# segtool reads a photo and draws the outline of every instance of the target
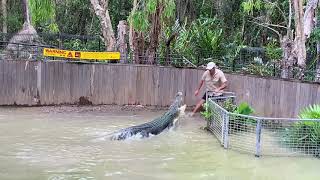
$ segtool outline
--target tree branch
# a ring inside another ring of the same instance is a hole
[[[248,21],[254,23],[255,24],[266,28],[274,32],[278,35],[278,36],[280,40],[282,36],[280,35],[282,34],[278,33],[280,32],[264,24],[259,23],[252,21]]]
[[[287,30],[287,36],[290,37],[291,37],[290,35],[291,31],[290,33],[291,29],[292,17],[292,4],[291,0],[289,0],[289,16]]]
[[[268,0],[264,0],[265,2],[273,5],[277,8],[283,17],[286,22],[287,20],[287,18],[285,14],[282,10],[277,4],[278,3],[271,2]]]
[[[280,25],[273,24],[265,23],[261,23],[267,26],[271,26],[276,27],[287,29],[287,27]]]

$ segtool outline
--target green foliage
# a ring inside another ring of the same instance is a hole
[[[274,40],[270,42],[269,42],[266,47],[266,54],[267,58],[274,62],[276,61],[280,61],[282,57],[282,53],[283,53],[281,48],[279,46],[275,40]]]
[[[43,30],[54,33],[58,32],[59,30],[58,26],[55,21],[55,5],[53,1],[51,0],[29,0],[29,5],[31,13],[32,19],[32,24],[38,28],[43,27]]]
[[[273,64],[272,64],[268,62],[265,64],[256,63],[254,64],[250,64],[247,66],[241,69],[245,72],[249,74],[252,74],[262,76],[272,76],[274,73],[274,68]]]
[[[146,11],[151,14],[156,12],[157,6],[157,1],[155,0],[148,0],[146,3]]]
[[[230,43],[228,43],[225,47],[225,53],[222,58],[223,58],[224,62],[223,62],[222,66],[224,66],[224,69],[231,69],[236,68],[232,66],[235,64],[236,64],[236,58],[239,57],[241,49],[245,47],[245,46],[241,45],[244,43],[240,40],[242,38],[239,38],[240,34],[238,33],[237,33],[234,38],[234,41]]]
[[[320,41],[320,28],[319,27],[315,27],[317,28],[314,28],[310,36],[311,41],[315,43],[316,42]]]
[[[131,15],[131,22],[135,30],[142,32],[147,32],[147,31],[149,27],[149,22],[146,14],[142,11],[139,11],[135,12],[135,13]]]
[[[229,112],[235,112],[237,110],[237,106],[233,103],[231,99],[227,99],[223,104],[222,106],[225,108],[223,109],[225,109]]]
[[[150,24],[151,24],[150,19],[152,18],[148,18],[153,14],[156,13],[157,9],[158,8],[162,7],[163,8],[163,12],[161,15],[162,24],[164,27],[170,25],[171,24],[163,23],[166,19],[171,18],[174,16],[175,12],[175,1],[173,0],[141,0],[138,5],[138,9],[134,12],[130,13],[130,14],[128,19],[130,24],[132,24],[135,30],[137,31],[144,32],[148,32]]]
[[[7,18],[8,32],[11,33],[19,31],[21,29],[23,22],[23,15],[22,11],[21,2],[20,0],[9,0],[11,1],[7,1]],[[0,23],[1,23],[2,26],[2,20]],[[1,17],[0,20],[2,19]]]
[[[164,4],[165,8],[163,14],[163,18],[169,18],[174,17],[175,13],[175,7],[176,9],[175,1],[173,0],[165,0],[164,2],[165,6]]]
[[[299,115],[299,118],[304,119],[320,119],[320,105],[319,105],[315,104],[317,105],[312,105],[308,107],[307,107],[304,109],[302,109]]]
[[[213,114],[210,108],[208,103],[204,103],[203,106],[203,108],[206,110],[199,113],[207,120],[210,120]]]
[[[249,73],[267,76],[273,75],[273,62],[278,62],[281,58],[282,54],[279,44],[279,38],[274,32],[263,26],[268,26],[278,31],[283,35],[287,33],[285,28],[288,23],[289,5],[289,1],[276,0],[272,1],[252,0],[225,0],[218,3],[211,0],[189,1],[163,0],[138,0],[137,11],[131,15],[132,7],[132,0],[109,0],[109,11],[113,28],[117,34],[118,21],[128,19],[135,29],[144,33],[145,41],[145,47],[148,47],[149,35],[152,15],[159,7],[163,7],[160,20],[161,26],[159,33],[160,42],[156,52],[165,57],[166,47],[165,41],[176,31],[171,30],[176,19],[179,23],[180,27],[177,38],[173,40],[170,46],[172,53],[181,55],[185,57],[193,63],[199,66],[207,63],[209,57],[213,59],[220,67],[239,70],[239,66],[243,67],[243,62],[238,61],[240,55],[240,49],[246,46],[266,48],[266,58],[263,59],[265,64],[251,64],[244,69]],[[69,34],[86,35],[97,35],[101,36],[101,27],[99,19],[97,18],[89,0],[66,0],[62,1],[44,0],[30,0],[30,7],[33,22],[38,32],[57,32]],[[6,2],[8,3],[8,32],[14,33],[21,29],[23,23],[21,1],[19,0],[11,0]],[[312,33],[307,45],[309,54],[307,64],[309,69],[314,70],[317,61],[316,56],[316,44],[320,39],[320,31],[317,27]],[[76,42],[71,42],[67,41],[67,46],[76,46]],[[63,39],[61,43],[63,43],[67,40]],[[270,42],[270,38],[275,40]],[[294,27],[294,21],[291,26]],[[243,61],[243,57],[239,60]]]
[[[63,44],[64,45],[64,49],[69,49],[81,51],[95,51],[99,50],[99,42],[97,40],[93,40],[85,42],[86,41],[82,41],[79,39],[72,39],[68,40],[65,40]]]
[[[233,103],[231,99],[226,99],[228,100],[224,101],[223,105],[222,105],[224,109],[225,109],[229,112],[237,114],[248,115],[252,115],[250,114],[254,113],[254,109],[246,102],[241,102],[238,106]]]
[[[235,113],[235,115],[231,115],[232,118],[229,119],[229,128],[231,133],[236,132],[240,130],[244,130],[251,127],[256,124],[256,120],[254,119],[241,117],[236,114],[248,115],[252,115],[250,114],[254,113],[254,109],[247,103],[246,102],[242,102],[237,106],[231,102],[230,98],[223,103],[223,106],[228,112]]]
[[[308,121],[304,120],[306,121],[301,121],[294,124],[294,126],[286,130],[285,134],[284,135],[284,139],[287,144],[294,147],[295,148],[304,148],[307,150],[316,150],[311,148],[320,148],[320,122],[310,121]],[[316,104],[318,105],[312,105],[301,110],[298,117],[301,119],[320,119],[320,105]],[[320,154],[316,154],[314,155],[318,155]]]
[[[61,3],[56,4],[56,21],[58,26],[61,33],[81,35],[93,34],[94,35],[100,35],[101,31],[101,28],[99,20],[92,9],[92,7],[90,1],[86,0],[68,0],[64,1],[59,2]]]
[[[254,110],[250,107],[248,103],[244,102],[240,103],[239,105],[234,112],[234,113],[246,115],[250,115],[250,114],[254,113]]]
[[[178,39],[177,37],[177,42],[174,46],[175,50],[180,54],[184,56],[195,64],[198,64],[199,57],[212,57],[212,55],[220,52],[223,48],[223,30],[219,27],[220,21],[215,18],[200,18],[193,22],[189,28],[183,28],[180,32]]]
[[[261,0],[247,0],[243,2],[242,2],[241,6],[242,6],[244,12],[248,14],[251,14],[252,15],[255,10],[260,11],[263,5],[263,4]]]
[[[255,112],[254,111],[253,109],[248,103],[244,102],[240,103],[237,107],[230,98],[225,101],[221,103],[222,107],[229,112],[237,114],[248,115],[250,115]],[[253,119],[247,118],[243,118],[239,116],[234,116],[238,118],[230,118],[229,121],[229,127],[232,131],[236,131],[242,129],[242,130],[256,123],[257,122]],[[207,103],[204,103],[203,107],[205,110],[199,113],[201,113],[201,114],[206,120],[211,121],[213,115],[212,108],[210,108],[210,104],[206,102]]]

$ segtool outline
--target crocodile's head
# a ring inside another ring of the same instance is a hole
[[[175,128],[179,126],[177,125],[181,123],[179,122],[181,118],[183,118],[185,115],[185,110],[187,106],[186,105],[185,103],[184,105],[183,105],[179,107],[178,106],[178,111],[176,112],[175,117],[173,120],[172,126]]]
[[[183,99],[183,93],[182,92],[178,92],[176,95],[174,103],[173,102],[172,106],[179,107],[182,105]]]
[[[179,107],[179,116],[185,115],[185,112],[187,105],[185,104]]]
[[[174,102],[171,106],[171,108],[172,108],[176,109],[174,110],[176,113],[176,117],[180,117],[180,116],[184,115],[187,105],[185,104],[183,104],[183,99],[182,95],[183,96],[182,92],[178,92],[176,95],[175,101]]]

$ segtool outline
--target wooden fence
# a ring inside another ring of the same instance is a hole
[[[184,94],[185,102],[189,107],[195,105],[202,95],[195,97],[194,92],[198,86],[200,77],[205,70],[199,69],[185,69],[165,67],[142,65],[110,64],[82,64],[58,62],[14,61],[0,61],[0,105],[24,105],[28,106],[39,105],[75,104],[86,100],[94,105],[105,104],[115,104],[119,105],[132,104],[136,104],[158,106],[166,106],[170,105],[176,93],[181,90]],[[237,98],[237,102],[245,101],[252,105],[259,115],[275,117],[292,117],[296,116],[300,108],[315,103],[320,103],[320,86],[316,84],[304,83],[280,80],[260,78],[256,77],[232,74],[226,74],[229,84],[228,90],[236,92]]]

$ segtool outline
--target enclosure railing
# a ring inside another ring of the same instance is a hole
[[[231,149],[247,153],[253,154],[258,157],[263,155],[272,156],[313,156],[320,157],[320,119],[303,119],[281,118],[274,118],[251,116],[228,112],[224,107],[225,102],[229,99],[234,100],[235,96],[226,97],[207,97],[207,110],[210,114],[209,118],[207,118],[207,129],[212,132],[224,148]]]

